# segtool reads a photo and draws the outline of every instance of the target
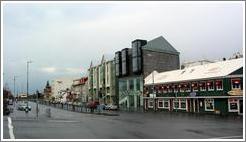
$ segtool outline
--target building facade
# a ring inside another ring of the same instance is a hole
[[[74,102],[86,104],[86,101],[87,103],[89,99],[88,82],[87,84],[88,78],[89,77],[84,77],[77,79],[73,80],[73,83],[71,87],[71,94],[73,94],[73,96],[74,98],[73,97]]]
[[[207,64],[194,66],[182,69],[159,73],[157,72],[153,72],[145,78],[144,99],[145,104],[144,108],[145,110],[164,111],[181,111],[185,112],[219,114],[225,115],[232,114],[237,115],[243,113],[243,59],[242,58],[238,59],[234,59],[225,61],[221,61]]]
[[[89,75],[88,76],[88,88],[90,96],[89,95],[89,100],[95,101],[99,101],[100,103],[109,104],[117,104],[116,94],[115,89],[116,89],[115,80],[115,63],[113,59],[107,58],[103,55],[102,59],[100,64],[93,66],[91,63],[91,67],[88,70]]]
[[[137,39],[131,42],[132,48],[126,48],[116,52],[115,55],[115,64],[116,70],[115,68],[116,73],[115,73],[117,80],[119,86],[117,90],[119,97],[119,103],[120,109],[133,110],[143,109],[143,94],[144,78],[154,70],[160,71],[167,71],[181,68],[180,67],[179,58],[179,52],[174,48],[171,45],[167,40],[161,36],[159,37],[147,42],[146,40]]]
[[[43,92],[44,96],[44,100],[51,100],[51,94],[52,96],[51,91],[51,87],[49,83],[49,81],[47,81],[46,85]]]

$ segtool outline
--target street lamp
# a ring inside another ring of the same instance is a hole
[[[27,61],[27,109],[28,107],[28,98],[29,84],[28,80],[29,78],[28,79],[29,75],[28,77],[29,73],[29,64],[33,62],[31,61]]]

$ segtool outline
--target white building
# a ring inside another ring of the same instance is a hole
[[[61,97],[62,99],[63,97],[66,93],[68,89],[69,91],[73,83],[73,80],[76,78],[62,78],[58,79],[55,79],[51,81],[51,93],[52,95],[50,96],[55,97],[56,100],[60,101]]]

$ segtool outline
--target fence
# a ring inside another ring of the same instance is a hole
[[[64,104],[62,103],[52,103],[48,101],[39,100],[39,104],[40,104],[52,107],[61,109],[71,111],[77,112],[90,113],[101,113],[107,110],[103,110],[101,106],[100,108],[99,106],[95,109],[88,108],[86,105],[87,104],[77,105],[65,103]]]

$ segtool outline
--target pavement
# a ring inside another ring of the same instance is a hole
[[[210,115],[196,115],[185,113],[172,113],[168,112],[164,113],[155,113],[147,112],[149,113],[131,112],[113,112],[119,115],[99,115],[87,113],[81,113],[64,110],[42,105],[39,105],[39,114],[37,119],[36,114],[35,103],[30,103],[32,110],[28,113],[14,109],[14,112],[8,117],[11,118],[13,129],[13,134],[15,139],[243,139],[243,121],[242,117],[222,117]],[[7,116],[4,116],[3,122],[3,135],[4,139],[9,139],[10,137],[9,121]],[[46,112],[49,107],[51,111],[51,117],[48,117]]]

